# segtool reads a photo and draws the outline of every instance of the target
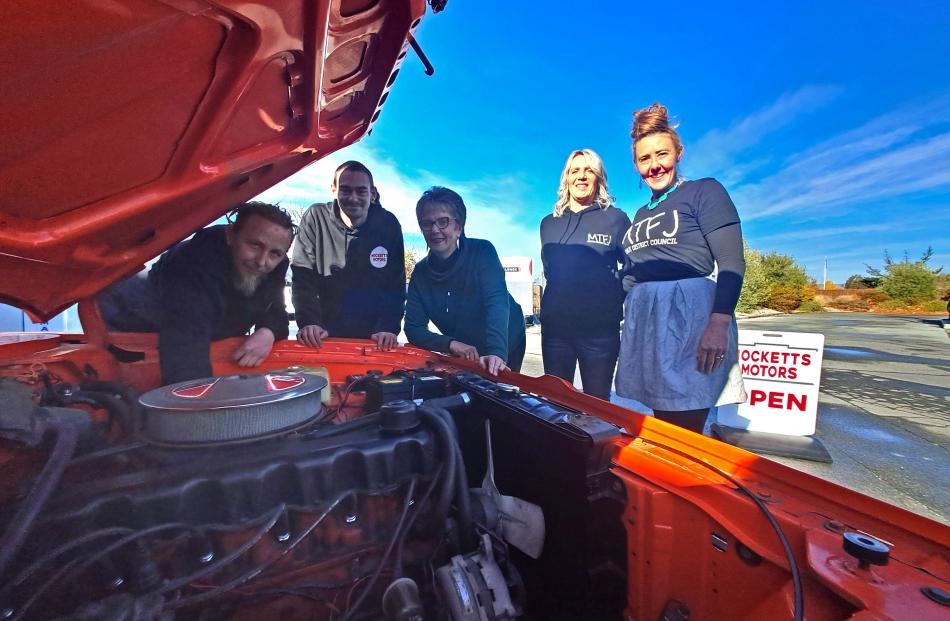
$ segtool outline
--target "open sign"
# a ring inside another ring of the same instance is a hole
[[[746,330],[740,330],[738,360],[747,395],[747,402],[730,406],[719,406],[718,423],[734,428],[790,435],[813,435],[816,430],[824,334],[785,332],[780,333]]]

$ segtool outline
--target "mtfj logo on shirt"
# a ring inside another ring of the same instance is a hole
[[[378,246],[372,250],[370,254],[370,261],[371,265],[377,268],[382,268],[386,266],[388,262],[388,250],[382,246]]]
[[[672,210],[672,222],[664,222],[665,211],[645,218],[633,223],[625,236],[625,242],[630,245],[626,250],[632,252],[648,246],[669,245],[677,245],[676,235],[678,231],[679,223],[678,210]]]
[[[612,237],[610,234],[602,233],[587,233],[587,243],[590,243],[608,246],[611,244]]]

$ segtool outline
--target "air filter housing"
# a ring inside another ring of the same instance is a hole
[[[141,396],[140,402],[144,409],[144,434],[148,440],[161,444],[194,445],[252,440],[292,430],[316,419],[322,411],[321,392],[328,384],[327,379],[315,375],[289,372],[271,372],[255,374],[242,374],[191,380],[158,388]]]

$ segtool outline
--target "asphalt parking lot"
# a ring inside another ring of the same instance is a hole
[[[816,436],[822,441],[834,460],[832,464],[773,457],[777,461],[945,523],[950,523],[950,451],[950,340],[937,317],[848,313],[778,315],[740,320],[740,329],[821,333],[826,335]],[[543,374],[540,352],[540,328],[529,327],[527,352],[522,372],[529,375]]]

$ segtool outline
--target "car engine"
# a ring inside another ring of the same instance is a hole
[[[91,380],[74,386],[44,378],[34,386],[10,380],[0,382],[0,435],[5,452],[0,556],[0,619],[453,619],[621,619],[625,603],[624,486],[607,470],[618,427],[477,375],[427,370],[365,373],[330,388],[326,379],[303,368],[210,379],[161,388],[139,396],[123,384]]]

